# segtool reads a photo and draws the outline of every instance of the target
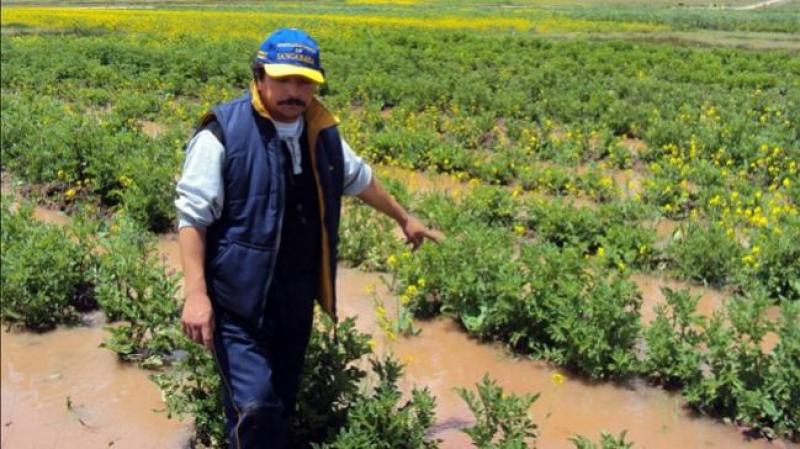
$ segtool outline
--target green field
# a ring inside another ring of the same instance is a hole
[[[70,231],[57,231],[3,205],[3,318],[39,330],[76,320],[75,299],[89,291],[110,318],[128,323],[115,329],[108,345],[126,359],[162,369],[159,378],[174,411],[195,415],[199,440],[215,446],[222,430],[213,395],[217,387],[210,358],[180,337],[174,282],[154,260],[151,233],[174,229],[173,186],[181,167],[183,147],[199,117],[215,103],[238,96],[249,84],[249,59],[266,33],[279,26],[302,26],[319,40],[329,81],[319,94],[342,121],[342,133],[355,150],[379,168],[392,192],[449,238],[410,255],[392,236],[392,225],[353,202],[342,224],[342,262],[391,273],[404,312],[421,317],[450,315],[473,337],[500,342],[519,354],[548,360],[589,379],[624,379],[636,376],[682,392],[687,403],[699,412],[737,422],[765,438],[800,438],[800,180],[800,11],[797,0],[752,11],[711,8],[703,1],[564,1],[552,2],[358,2],[268,3],[124,2],[119,9],[75,7],[92,2],[5,2],[2,9],[2,167],[37,201],[65,209],[81,219]],[[712,317],[700,317],[688,292],[671,292],[652,323],[641,323],[641,296],[630,276],[650,272],[723,289],[730,298]],[[392,416],[399,395],[358,397],[369,413],[351,419]],[[369,352],[364,339],[354,336],[338,361],[342,365]],[[419,414],[412,430],[424,433],[429,398],[419,395],[411,408]],[[190,365],[170,366],[167,355],[180,348],[190,352]],[[407,333],[412,326],[406,317],[386,327],[393,333]],[[64,277],[46,280],[34,273],[56,266]],[[347,447],[356,437],[342,433],[329,447]],[[388,386],[397,380],[392,365],[380,367]],[[446,184],[417,185],[413,172]],[[183,375],[199,383],[196,391],[183,388]],[[303,442],[325,440],[306,428]],[[345,426],[346,412],[324,423]],[[71,234],[78,243],[54,249]],[[768,335],[779,343],[762,350]],[[317,344],[331,345],[322,332]]]

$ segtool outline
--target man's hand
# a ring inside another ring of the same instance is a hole
[[[400,226],[405,236],[408,243],[412,245],[415,251],[426,239],[436,242],[445,237],[440,232],[429,229],[418,219],[407,212],[382,186],[374,176],[368,186],[357,196],[365,202],[377,210],[385,214],[395,220]]]
[[[214,315],[210,300],[206,293],[194,293],[188,295],[184,305],[181,319],[184,332],[190,340],[203,345],[209,350],[213,350]]]
[[[418,219],[414,216],[408,215],[406,220],[401,226],[401,228],[406,237],[407,242],[412,245],[414,251],[427,239],[437,242],[445,236],[441,232],[429,229]]]

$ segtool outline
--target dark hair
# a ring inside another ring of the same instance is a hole
[[[253,79],[257,82],[263,80],[265,73],[263,63],[254,58],[251,64],[251,68]]]

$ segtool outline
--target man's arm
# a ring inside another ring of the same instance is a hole
[[[203,345],[210,350],[213,346],[213,336],[214,318],[210,300],[207,293],[204,270],[204,264],[206,235],[205,230],[189,226],[179,229],[179,245],[183,267],[185,299],[181,320],[183,325],[184,333],[192,340]]]
[[[432,230],[423,225],[421,221],[409,213],[397,202],[393,196],[388,193],[373,175],[369,183],[363,191],[357,195],[360,199],[374,208],[395,220],[400,226],[406,237],[408,243],[412,244],[415,250],[422,244],[425,239],[429,239],[433,241],[438,241],[444,236],[437,231]]]
[[[179,220],[179,246],[183,265],[185,302],[181,319],[184,332],[190,339],[211,349],[213,344],[213,311],[206,289],[204,267],[206,244],[206,228],[219,218],[224,200],[222,169],[224,158],[224,148],[217,136],[211,131],[207,129],[201,131],[192,139],[187,147],[183,173],[176,187],[178,197],[175,203]]]

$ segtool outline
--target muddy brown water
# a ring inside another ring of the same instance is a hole
[[[100,448],[154,448],[175,449],[184,448],[191,432],[190,424],[167,418],[166,414],[154,412],[165,408],[158,387],[148,379],[149,372],[121,364],[113,351],[98,347],[107,333],[99,326],[60,329],[41,334],[25,332],[3,332],[1,341],[2,349],[2,428],[2,449],[29,449],[48,448],[71,449]]]
[[[662,277],[638,273],[630,275],[630,280],[635,283],[642,294],[643,300],[641,310],[643,324],[649,324],[655,317],[655,306],[665,302],[664,293],[660,290],[664,287],[677,291],[680,290],[689,290],[691,295],[700,297],[697,307],[697,312],[701,315],[710,317],[715,310],[719,310],[724,306],[724,301],[728,298],[728,294],[722,291],[691,284],[687,282],[669,279]]]
[[[413,386],[427,387],[437,399],[437,421],[430,435],[442,440],[442,449],[472,448],[469,438],[459,430],[473,422],[470,412],[453,388],[474,386],[487,373],[510,393],[542,393],[530,413],[540,429],[537,448],[573,448],[568,438],[578,433],[597,440],[601,431],[617,433],[627,429],[628,439],[641,449],[712,448],[766,448],[785,447],[800,449],[800,444],[747,439],[737,428],[709,418],[696,416],[686,409],[680,395],[653,388],[638,381],[624,385],[592,382],[573,376],[548,363],[514,357],[501,347],[471,340],[455,322],[447,318],[415,323],[422,332],[417,336],[390,341],[375,322],[374,301],[378,299],[390,307],[395,301],[379,275],[341,267],[338,282],[341,316],[357,316],[358,329],[374,334],[379,354],[390,351],[407,365],[402,387],[406,392]],[[88,447],[183,448],[190,434],[190,425],[153,411],[165,408],[157,388],[148,378],[148,372],[122,365],[111,351],[98,347],[105,333],[99,326],[56,330],[45,334],[3,332],[2,345],[2,448],[84,448]],[[686,287],[702,297],[698,310],[707,315],[720,307],[726,297],[722,292],[644,275],[632,277],[644,295],[643,321],[652,320],[652,306],[663,300],[659,286]],[[159,248],[169,266],[177,270],[181,265],[175,234],[159,237]],[[63,213],[41,209],[36,215],[46,221],[63,223]],[[73,406],[67,408],[67,396]]]
[[[637,273],[630,276],[630,280],[636,284],[642,295],[643,302],[640,310],[643,324],[648,326],[656,316],[655,309],[657,305],[666,302],[662,288],[666,287],[675,291],[688,290],[691,295],[699,298],[696,310],[699,315],[709,318],[716,311],[722,311],[725,301],[732,297],[733,293],[706,287],[684,281],[675,280],[660,276]],[[777,334],[769,331],[761,342],[762,352],[770,353],[779,340]],[[781,316],[780,307],[774,305],[767,308],[764,315],[765,319],[775,323],[779,322]]]
[[[459,430],[473,422],[470,411],[454,391],[454,387],[473,387],[487,373],[510,393],[542,393],[531,409],[531,415],[540,428],[538,448],[574,448],[568,438],[579,433],[597,440],[601,431],[618,433],[627,428],[629,441],[635,442],[635,448],[657,449],[700,448],[751,448],[800,447],[796,445],[762,440],[748,440],[735,427],[704,417],[695,416],[685,407],[680,395],[647,386],[639,381],[619,386],[605,382],[590,382],[573,376],[545,362],[528,360],[512,356],[501,347],[478,342],[467,337],[463,330],[452,320],[445,318],[415,323],[421,331],[417,336],[391,341],[386,339],[374,321],[373,303],[375,297],[390,304],[395,301],[386,288],[379,275],[342,268],[339,273],[340,313],[345,316],[358,316],[358,328],[377,336],[379,351],[391,351],[407,365],[404,381],[406,391],[412,386],[427,386],[437,399],[437,422],[432,431],[432,437],[443,439],[442,449],[453,449],[471,447],[469,438]]]

